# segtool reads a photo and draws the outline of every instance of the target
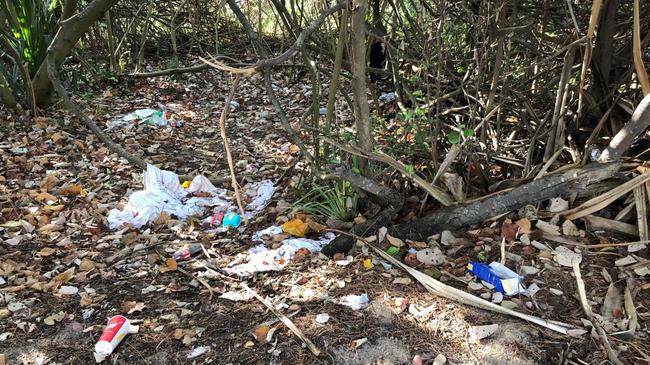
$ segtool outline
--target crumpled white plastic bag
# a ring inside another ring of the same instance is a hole
[[[224,268],[224,272],[242,277],[246,277],[258,272],[275,271],[282,270],[290,261],[298,250],[302,248],[306,248],[312,253],[316,253],[321,251],[322,247],[329,243],[335,236],[333,232],[328,232],[317,240],[302,238],[296,238],[286,239],[282,241],[282,245],[277,249],[269,250],[263,245],[259,245],[252,248],[248,251],[248,262]],[[239,260],[234,261],[239,263]]]
[[[176,174],[170,171],[161,170],[153,165],[147,165],[147,169],[144,174],[144,190],[132,193],[124,210],[113,209],[109,212],[108,217],[109,228],[113,230],[127,223],[139,228],[148,223],[154,221],[163,211],[180,219],[204,213],[208,208],[218,206],[230,206],[230,202],[226,200],[225,190],[218,189],[212,185],[209,179],[201,175],[195,177],[187,191],[182,187]],[[211,197],[193,197],[186,199],[189,193],[205,192],[211,194]]]

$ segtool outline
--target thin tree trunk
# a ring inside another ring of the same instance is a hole
[[[330,82],[326,116],[324,128],[325,135],[328,136],[331,130],[331,126],[334,115],[335,109],[336,95],[339,84],[339,80],[342,62],[343,54],[345,47],[349,16],[349,12],[347,8],[343,10],[341,17],[339,32],[336,49],[334,65]],[[329,147],[326,143],[324,147],[324,156],[327,160],[329,153]]]
[[[351,44],[352,48],[352,86],[354,98],[354,114],[357,131],[358,144],[361,149],[368,152],[372,150],[373,142],[372,130],[370,124],[368,98],[366,88],[366,61],[365,20],[368,4],[368,0],[355,0],[352,12]],[[360,165],[361,170],[365,171],[367,164],[366,160],[362,159]]]
[[[57,67],[70,53],[80,38],[86,33],[90,26],[115,4],[120,0],[94,0],[76,15],[63,22],[61,26],[49,47],[56,62]],[[47,63],[44,61],[39,67],[32,81],[36,103],[40,106],[48,106],[52,92],[52,87],[48,73]]]
[[[3,74],[0,72],[0,104],[4,105],[10,108],[14,108],[16,105],[16,100],[11,88],[9,86]]]

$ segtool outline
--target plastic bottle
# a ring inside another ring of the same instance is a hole
[[[95,358],[97,363],[101,362],[114,351],[124,337],[129,334],[138,332],[138,326],[131,326],[129,321],[125,316],[117,315],[110,319],[101,336],[95,346]]]
[[[187,245],[183,247],[178,250],[173,254],[173,258],[177,261],[184,261],[188,260],[191,256],[201,251],[202,249],[201,244],[190,244],[192,245]]]

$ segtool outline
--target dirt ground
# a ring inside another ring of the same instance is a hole
[[[405,284],[408,274],[396,267],[365,268],[361,263],[370,256],[358,245],[351,251],[352,260],[345,265],[316,254],[276,272],[259,273],[245,282],[281,310],[323,353],[317,357],[258,300],[234,301],[219,298],[220,294],[237,288],[237,278],[211,277],[201,265],[207,263],[218,270],[252,246],[251,234],[274,223],[282,214],[276,207],[279,200],[289,200],[300,177],[300,163],[258,79],[245,82],[237,92],[239,107],[227,122],[231,149],[243,184],[269,178],[279,186],[270,205],[242,232],[210,233],[194,222],[170,220],[141,229],[110,231],[106,225],[106,212],[124,202],[130,193],[142,188],[142,171],[127,164],[101,146],[96,138],[64,110],[34,118],[1,112],[0,147],[0,225],[0,352],[9,364],[92,364],[94,345],[109,317],[122,313],[141,328],[138,333],[127,336],[107,361],[118,364],[430,364],[442,353],[450,364],[601,364],[608,361],[599,339],[589,333],[573,338],[520,320],[467,306],[431,294],[413,279]],[[183,76],[172,81],[163,78],[120,83],[79,100],[98,124],[139,108],[167,105],[171,118],[184,124],[171,129],[142,125],[115,128],[110,135],[132,152],[139,152],[162,168],[188,175],[227,176],[227,167],[219,134],[218,119],[227,89],[225,77],[217,72]],[[650,291],[647,274],[644,278],[614,265],[614,261],[627,255],[625,246],[605,251],[584,250],[581,270],[594,311],[599,314],[607,291],[606,271],[621,288],[630,280],[639,324],[633,338],[608,337],[624,364],[646,364],[650,358],[649,324]],[[537,283],[541,289],[533,298],[518,296],[507,299],[525,313],[582,327],[583,314],[571,268],[561,266],[533,247],[518,242],[508,246],[508,251],[522,259],[508,262],[517,271],[522,265],[539,267],[540,272],[525,276],[525,285]],[[488,262],[499,259],[499,231],[484,225],[479,236],[464,232],[453,232],[467,241],[440,269],[458,278],[442,275],[441,282],[469,291],[464,265],[483,251]],[[278,92],[296,129],[309,97],[300,85],[278,80]],[[187,242],[201,242],[209,253],[178,264],[179,270],[165,270],[166,260],[177,245]],[[332,300],[348,294],[367,294],[371,306],[355,311]],[[475,343],[468,341],[469,327],[498,323],[497,333]],[[258,341],[252,333],[270,320],[271,340]],[[194,358],[187,358],[193,348],[209,346],[208,352]],[[80,292],[73,295],[60,294],[61,286],[74,285]],[[85,194],[63,193],[71,185],[81,186]],[[324,312],[330,316],[326,323],[318,323],[315,318]],[[114,255],[127,248],[137,248],[112,261]],[[431,307],[430,313],[418,317],[415,312]],[[364,338],[368,341],[353,349],[352,343]],[[71,277],[60,276],[72,267],[75,271]],[[484,287],[473,293],[477,295],[490,292]],[[24,220],[32,227],[10,223]],[[406,216],[412,207],[406,206],[400,216]],[[558,295],[549,291],[550,287],[562,292]],[[57,181],[46,181],[54,173]],[[211,286],[209,291],[197,278]],[[600,240],[616,238],[599,235]],[[647,249],[638,255],[647,258]],[[548,241],[551,249],[559,244]]]

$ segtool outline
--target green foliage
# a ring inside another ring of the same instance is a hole
[[[11,4],[4,1],[0,1],[0,10],[5,18],[8,19],[11,33],[6,35],[10,44],[29,66],[29,70],[33,74],[44,60],[46,56],[47,49],[52,39],[52,35],[55,24],[55,20],[52,16],[52,10],[58,6],[58,1],[50,2],[46,0],[15,0]],[[14,60],[15,63],[23,62],[23,60]]]
[[[452,144],[458,144],[462,142],[460,134],[460,132],[456,131],[452,131],[447,135],[448,141]],[[464,139],[471,139],[475,134],[474,130],[470,128],[467,129],[463,127],[462,131]]]
[[[315,185],[307,194],[292,204],[292,210],[310,214],[319,215],[343,221],[355,215],[357,207],[357,196],[347,182],[337,182],[327,186]]]

